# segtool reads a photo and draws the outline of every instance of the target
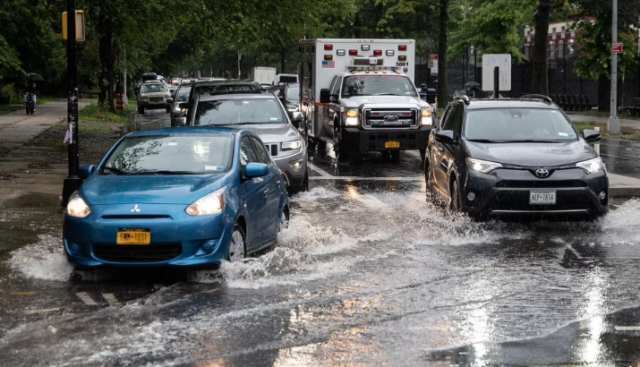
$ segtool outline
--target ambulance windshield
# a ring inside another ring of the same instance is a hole
[[[342,90],[342,97],[347,98],[355,96],[408,96],[417,97],[417,92],[410,79],[405,76],[397,75],[352,75],[344,78],[344,82]]]

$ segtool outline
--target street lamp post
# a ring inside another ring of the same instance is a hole
[[[611,93],[610,116],[608,123],[608,130],[610,135],[620,135],[620,123],[617,116],[617,96],[618,54],[612,50],[611,75]],[[618,28],[617,30],[618,22],[618,7],[617,0],[613,0],[612,17],[612,46],[618,43]]]
[[[77,60],[76,23],[76,0],[67,0],[67,48],[68,70],[68,123],[67,130],[69,134],[68,149],[68,175],[65,179],[63,185],[62,206],[66,206],[72,194],[79,189],[83,180],[77,176],[79,163],[78,144],[78,99],[77,76]]]

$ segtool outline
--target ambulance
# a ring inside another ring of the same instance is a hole
[[[369,39],[316,39],[299,41],[300,61],[300,107],[305,119],[305,130],[309,139],[309,149],[325,150],[327,143],[332,143],[336,159],[340,162],[347,162],[349,155],[355,152],[381,151],[395,162],[399,159],[399,150],[418,150],[424,158],[430,132],[435,120],[434,107],[421,99],[414,82],[415,60],[415,40]]]

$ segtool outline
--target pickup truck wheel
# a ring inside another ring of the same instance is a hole
[[[347,151],[343,151],[340,146],[340,133],[338,128],[337,127],[334,131],[334,144],[333,142],[334,149],[334,153],[338,162],[343,163],[348,161],[348,153]]]

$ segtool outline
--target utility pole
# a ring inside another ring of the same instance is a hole
[[[617,117],[617,92],[618,58],[618,54],[612,50],[611,75],[611,93],[610,116],[608,123],[608,130],[610,135],[620,135],[620,123]],[[613,0],[612,19],[612,46],[618,43],[618,0]]]
[[[123,85],[123,99],[126,105],[128,105],[127,88],[127,63],[126,50],[126,46],[124,49],[124,66]]]
[[[79,189],[83,181],[77,174],[79,165],[78,140],[78,99],[77,76],[77,52],[76,29],[76,0],[67,0],[67,44],[68,78],[68,123],[67,130],[70,134],[70,140],[68,146],[68,175],[64,181],[63,188],[62,207],[66,206],[72,194]]]

